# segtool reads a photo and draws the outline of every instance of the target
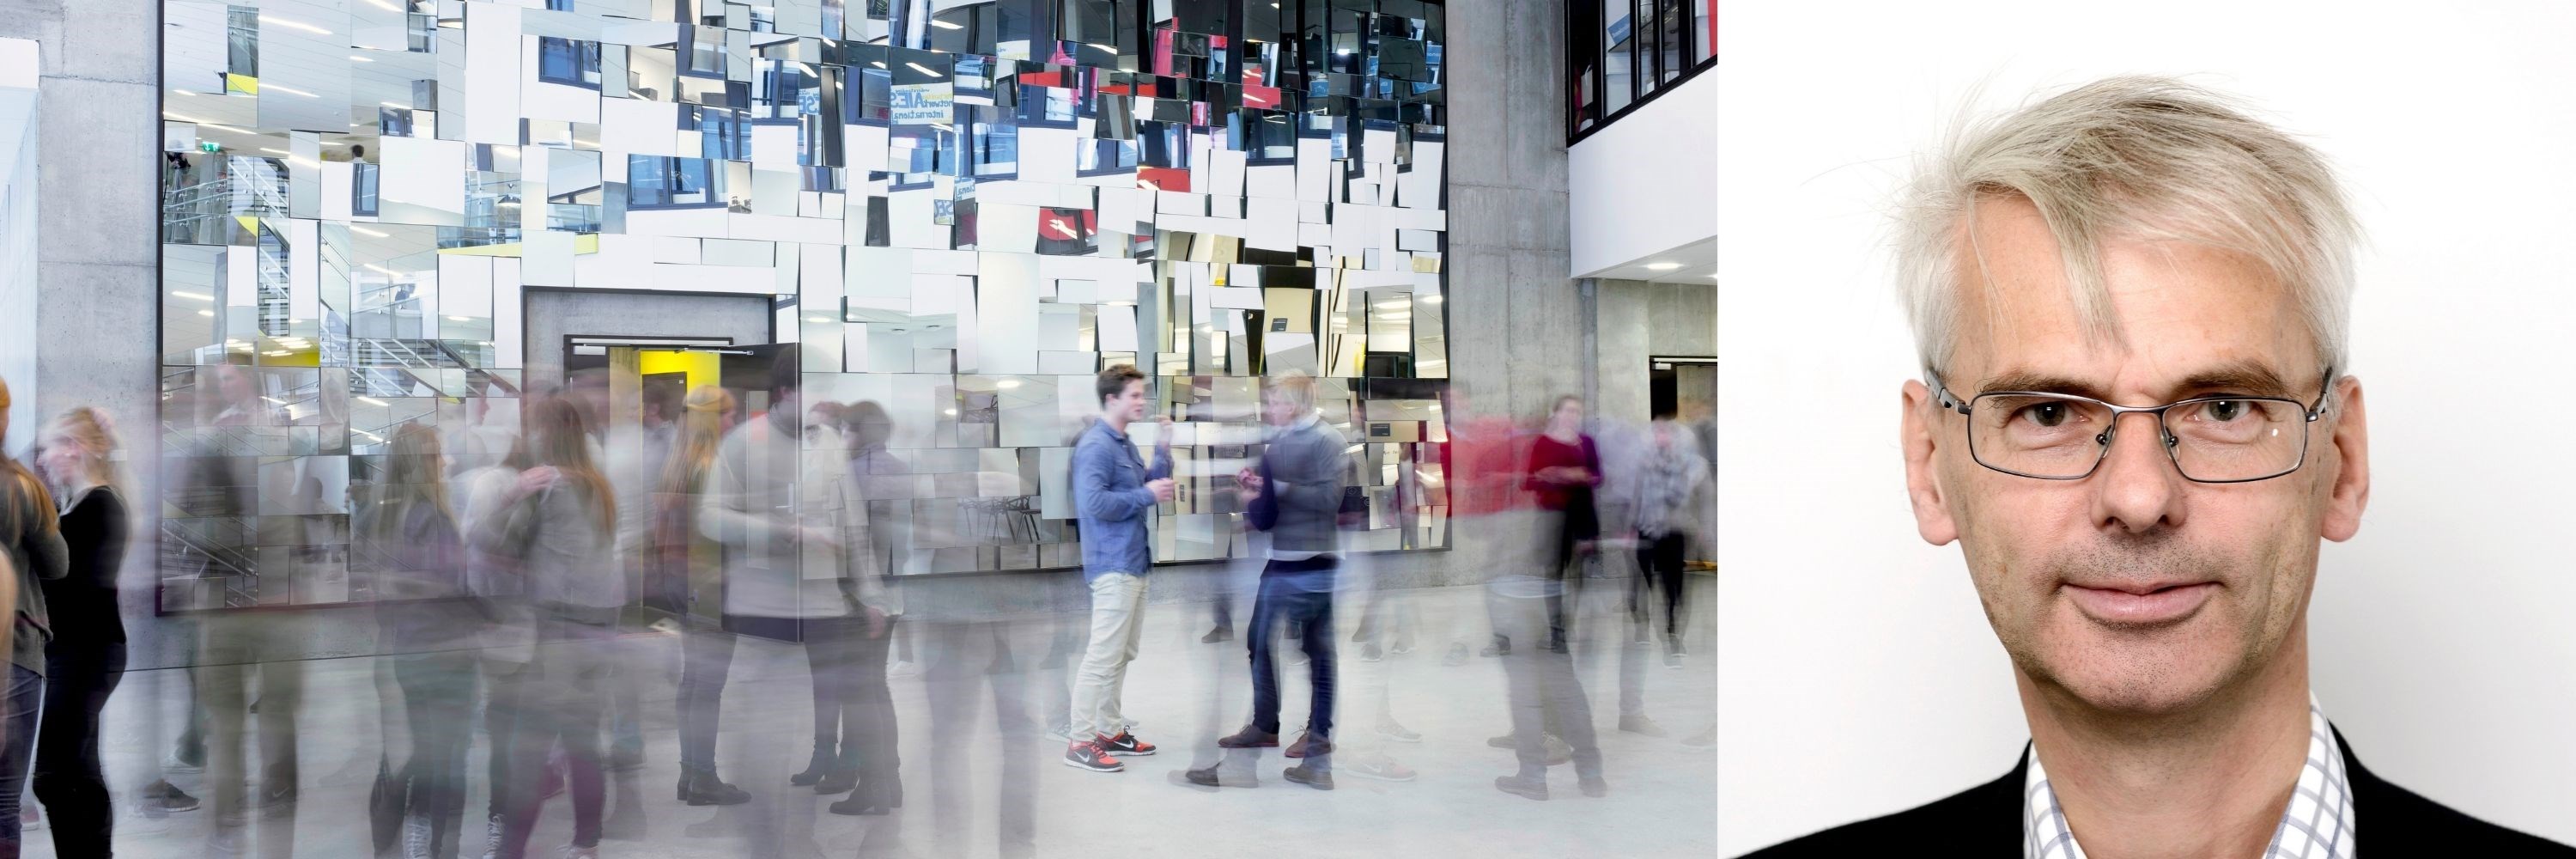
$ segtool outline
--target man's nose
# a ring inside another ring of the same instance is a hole
[[[2139,533],[2180,524],[2183,520],[2184,479],[2170,456],[2169,439],[2157,416],[2148,412],[2116,415],[2109,430],[2109,447],[2094,475],[2094,519],[2098,525]]]

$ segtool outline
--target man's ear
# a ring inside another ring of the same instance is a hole
[[[1938,449],[1937,432],[1946,421],[1929,388],[1920,381],[1907,381],[1902,390],[1901,440],[1908,496],[1916,519],[1920,536],[1933,545],[1945,545],[1957,539],[1958,531],[1941,485],[1935,455]]]
[[[2331,452],[2337,468],[2327,500],[2327,507],[2321,521],[2321,537],[2340,543],[2356,535],[2366,507],[2370,488],[2365,406],[2362,387],[2356,378],[2346,376],[2337,381],[2335,395],[2328,405],[2336,411],[2325,419],[2333,421]]]

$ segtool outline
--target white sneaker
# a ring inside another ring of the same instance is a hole
[[[599,851],[596,846],[586,847],[579,847],[567,844],[560,849],[559,856],[563,859],[599,859]]]
[[[920,673],[916,663],[909,661],[898,661],[889,668],[888,676],[895,678],[904,678],[916,676]]]
[[[402,850],[404,859],[432,859],[433,829],[429,818],[419,814],[408,814],[404,819],[401,833],[403,841]]]
[[[482,853],[483,859],[500,859],[501,849],[504,843],[504,824],[500,814],[490,814],[487,818],[487,849]]]

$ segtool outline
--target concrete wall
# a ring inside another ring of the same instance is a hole
[[[1653,356],[1715,357],[1716,353],[1716,288],[1712,285],[1612,280],[1600,280],[1596,288],[1597,360],[1598,372],[1596,414],[1603,418],[1633,424],[1647,422],[1652,405],[1648,361]]]
[[[37,148],[33,139],[39,63],[36,43],[22,39],[0,39],[0,378],[13,386],[7,425],[17,431],[8,436],[0,455],[19,455],[27,451],[38,433],[36,402],[40,388],[36,368],[40,345],[37,324],[39,214],[37,210]]]

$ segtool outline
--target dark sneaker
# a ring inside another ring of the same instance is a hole
[[[1234,635],[1230,627],[1219,626],[1200,638],[1200,643],[1209,644],[1225,642],[1233,640]]]
[[[1606,796],[1608,789],[1606,782],[1602,777],[1595,776],[1581,779],[1579,783],[1581,791],[1585,797],[1599,798]]]
[[[1504,792],[1531,799],[1543,801],[1549,798],[1548,787],[1543,779],[1504,776],[1495,779],[1495,786]]]
[[[1283,777],[1288,781],[1305,785],[1320,790],[1333,790],[1333,779],[1328,771],[1313,769],[1301,765],[1283,770]]]
[[[1157,746],[1137,739],[1129,732],[1123,731],[1114,737],[1102,736],[1095,741],[1095,745],[1110,754],[1120,756],[1143,756],[1155,754]]]
[[[200,801],[162,779],[146,786],[142,791],[143,805],[149,810],[159,812],[178,812],[194,810],[200,807]]]
[[[1235,734],[1219,738],[1216,743],[1223,748],[1276,748],[1279,744],[1277,734],[1261,732],[1249,725]]]
[[[1063,761],[1066,765],[1096,772],[1116,772],[1125,769],[1124,764],[1108,754],[1093,743],[1077,743],[1069,745],[1063,757]]]
[[[1312,740],[1308,734],[1301,731],[1297,739],[1285,750],[1284,755],[1290,758],[1302,758],[1310,755],[1319,755],[1330,754],[1333,750],[1332,744],[1327,741]]]

